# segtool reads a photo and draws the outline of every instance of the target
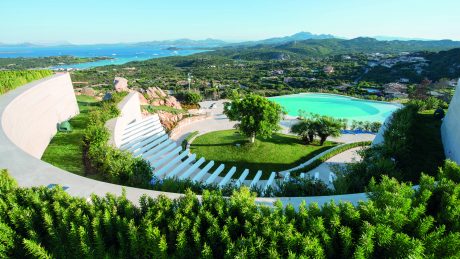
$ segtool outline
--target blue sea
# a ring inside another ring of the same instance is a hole
[[[143,46],[119,44],[115,45],[76,45],[51,47],[33,46],[17,46],[11,47],[0,46],[0,58],[29,57],[39,57],[58,56],[69,55],[77,57],[109,57],[113,59],[86,63],[65,65],[53,67],[50,69],[85,69],[102,66],[111,65],[119,65],[134,61],[141,61],[156,58],[171,56],[184,56],[206,51],[205,49],[194,49],[193,47],[185,46],[176,46],[179,50],[168,50],[168,46]]]

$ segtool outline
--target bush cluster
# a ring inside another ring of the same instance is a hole
[[[181,102],[188,105],[196,105],[200,102],[201,102],[203,98],[199,92],[189,91],[182,91],[177,93],[176,98]]]
[[[362,192],[369,181],[373,178],[377,181],[381,180],[384,174],[395,178],[401,181],[418,181],[420,175],[420,171],[429,174],[435,173],[437,167],[442,160],[443,154],[437,154],[443,150],[438,150],[436,142],[440,141],[437,135],[433,136],[432,132],[440,133],[438,127],[433,125],[428,125],[418,113],[418,107],[412,105],[408,105],[403,108],[393,113],[391,122],[388,126],[383,136],[384,142],[360,152],[361,157],[363,158],[361,162],[349,164],[345,167],[338,170],[337,174],[338,178],[334,183],[335,188],[338,193],[349,193]],[[428,126],[430,131],[425,131]]]
[[[1,95],[11,90],[28,83],[51,75],[54,73],[49,70],[25,70],[23,71],[0,71],[0,95]]]
[[[449,105],[445,101],[432,96],[429,97],[425,99],[411,99],[408,104],[415,106],[420,111],[432,110],[440,108],[443,109],[447,109]]]
[[[460,254],[460,210],[460,170],[459,166],[448,161],[437,177],[421,176],[420,188],[415,189],[392,178],[383,177],[381,183],[370,182],[369,188],[369,201],[360,203],[356,207],[347,202],[337,204],[329,203],[320,208],[316,204],[307,205],[303,202],[297,209],[290,205],[283,206],[280,202],[275,202],[273,209],[256,204],[254,195],[246,188],[237,191],[229,198],[224,198],[220,193],[205,191],[200,199],[190,192],[173,201],[163,196],[154,199],[143,196],[138,208],[123,196],[119,197],[108,195],[104,198],[93,196],[90,202],[82,198],[73,198],[60,188],[19,188],[4,170],[0,175],[0,257],[21,258],[237,258],[443,258],[458,258]]]
[[[152,170],[148,162],[140,158],[135,158],[129,153],[118,149],[108,144],[110,134],[105,125],[108,120],[119,116],[119,111],[116,104],[126,95],[122,93],[117,93],[112,95],[111,99],[103,102],[95,109],[90,112],[88,125],[83,136],[83,153],[85,165],[87,173],[96,173],[101,175],[105,180],[113,183],[148,188],[151,177]]]

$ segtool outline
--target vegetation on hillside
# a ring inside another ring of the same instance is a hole
[[[0,95],[5,93],[11,90],[28,83],[51,75],[53,73],[49,70],[29,70],[27,71],[0,71]]]
[[[48,57],[28,57],[6,58],[0,58],[0,70],[4,69],[11,70],[33,69],[42,68],[47,68],[55,66],[64,65],[76,64],[81,63],[91,62],[108,59],[112,59],[107,57],[85,57],[63,56],[52,56]]]
[[[410,185],[398,183],[395,179],[384,177],[379,185],[372,181],[369,187],[369,200],[354,207],[351,203],[327,204],[323,207],[301,204],[297,210],[289,204],[284,209],[280,202],[275,202],[273,209],[257,206],[252,195],[246,188],[236,192],[228,200],[216,192],[205,191],[201,200],[189,192],[183,197],[174,201],[162,196],[155,199],[143,197],[138,208],[124,197],[107,196],[103,198],[93,196],[90,202],[82,198],[73,198],[60,188],[19,188],[4,170],[0,174],[0,257],[24,258],[28,257],[39,258],[125,258],[129,257],[146,258],[235,258],[281,258],[293,257],[332,258],[423,258],[454,258],[459,256],[460,246],[460,213],[456,208],[460,207],[460,167],[449,161],[436,177],[421,176],[419,189],[413,190]]]

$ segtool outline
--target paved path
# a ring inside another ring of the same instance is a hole
[[[341,166],[350,163],[358,162],[362,159],[358,152],[358,151],[363,149],[363,147],[358,147],[356,148],[350,149],[339,154],[329,159],[325,162],[320,165],[307,173],[308,176],[314,177],[315,173],[319,173],[319,179],[326,183],[331,187],[333,186],[329,181],[329,174],[334,171],[332,167]]]

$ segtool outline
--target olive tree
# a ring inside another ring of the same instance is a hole
[[[279,124],[283,112],[281,106],[261,96],[253,94],[250,94],[241,99],[235,99],[231,102],[224,105],[224,114],[232,121],[238,121],[240,122],[234,126],[236,128],[249,138],[251,143],[254,143],[256,135],[265,138],[271,137],[272,133],[273,133],[280,129]]]

